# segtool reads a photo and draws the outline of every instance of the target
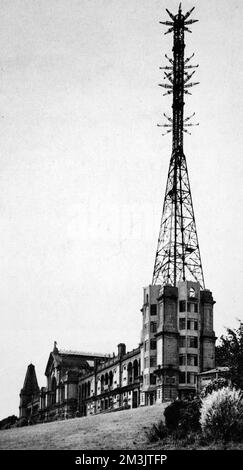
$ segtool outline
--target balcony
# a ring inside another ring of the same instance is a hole
[[[101,393],[103,393],[107,392],[112,391],[114,387],[112,386],[114,385],[104,385],[102,389],[101,387]]]

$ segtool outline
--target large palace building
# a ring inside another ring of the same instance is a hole
[[[186,281],[179,283],[178,287],[166,286],[147,286],[144,290],[142,313],[142,331],[140,347],[128,352],[124,343],[119,344],[116,356],[110,356],[58,349],[56,342],[49,357],[45,371],[47,385],[39,390],[33,364],[28,367],[23,389],[21,391],[20,416],[37,421],[45,421],[86,415],[153,404],[197,394],[200,372],[212,370],[215,365],[215,335],[213,329],[213,297],[209,290],[201,290],[198,283]]]
[[[116,355],[106,355],[58,349],[56,341],[48,360],[45,372],[47,385],[39,390],[34,366],[29,364],[20,396],[20,417],[35,422],[54,420],[150,405],[197,394],[200,374],[215,368],[215,334],[213,330],[213,312],[214,300],[211,292],[205,286],[186,161],[183,149],[183,135],[188,132],[187,127],[193,125],[190,121],[191,117],[184,118],[184,98],[189,88],[197,84],[190,81],[196,67],[189,62],[192,57],[185,57],[184,35],[190,25],[196,21],[189,18],[193,9],[182,15],[181,4],[176,16],[169,12],[169,21],[161,22],[169,27],[168,33],[173,33],[173,58],[168,58],[168,64],[163,69],[167,83],[160,84],[173,98],[171,118],[164,114],[167,122],[158,126],[172,133],[172,150],[153,274],[152,283],[143,289],[142,314],[142,332],[139,346],[131,351],[126,351],[126,345],[120,342]]]

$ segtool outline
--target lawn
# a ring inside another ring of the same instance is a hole
[[[0,431],[0,449],[25,449],[58,450],[95,449],[99,450],[124,449],[146,449],[147,442],[146,431],[152,424],[158,421],[162,418],[164,409],[169,403],[159,405],[115,412],[86,417],[48,423]]]
[[[216,443],[210,442],[205,446],[197,445],[196,442],[187,442],[186,435],[184,440],[175,440],[171,437],[165,439],[165,440],[152,443],[148,441],[146,433],[153,424],[163,419],[163,412],[168,403],[146,407],[142,407],[135,409],[115,412],[86,417],[29,426],[0,431],[0,449],[4,450],[107,450],[119,449],[128,450],[169,450],[180,449],[191,450],[195,449],[200,450],[221,450],[225,449],[223,443]],[[243,450],[243,443],[228,443],[226,448],[230,450]]]

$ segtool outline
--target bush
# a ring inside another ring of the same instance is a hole
[[[200,414],[201,400],[199,399],[194,399],[193,401],[187,402],[185,407],[181,409],[179,424],[180,428],[187,432],[192,431],[198,431],[200,428]]]
[[[165,423],[167,427],[170,432],[180,429],[182,432],[195,431],[200,428],[199,417],[200,419],[200,410],[201,400],[195,399],[191,401],[176,400],[172,403],[165,409],[164,413],[165,419]]]
[[[29,425],[28,424],[28,422],[27,418],[23,417],[19,419],[16,424],[16,427],[21,427]]]
[[[242,439],[243,425],[243,404],[242,393],[240,390],[232,389],[229,387],[225,387],[213,392],[202,399],[202,403],[200,413],[200,419],[203,435],[207,438],[218,440],[222,439],[226,442],[230,440],[238,441]]]
[[[17,416],[13,415],[12,415],[10,416],[9,416],[0,421],[0,430],[3,429],[9,429],[10,427],[15,425],[18,420]]]
[[[153,424],[150,430],[146,432],[149,442],[155,442],[159,440],[163,439],[168,435],[168,431],[166,427],[163,422],[164,421],[158,421],[160,422],[156,425],[157,424]]]
[[[177,400],[173,402],[167,407],[166,408],[164,412],[165,420],[166,427],[171,431],[172,431],[178,428],[182,409],[184,409],[186,405],[184,401],[180,400]]]
[[[205,398],[206,396],[206,395],[210,394],[214,391],[216,391],[224,387],[227,387],[228,385],[228,380],[225,378],[220,378],[212,380],[203,388],[203,389],[201,393],[201,398]]]

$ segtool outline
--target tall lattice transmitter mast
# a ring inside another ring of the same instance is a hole
[[[165,34],[173,33],[173,58],[165,56],[168,61],[168,65],[160,67],[164,74],[165,83],[159,85],[165,89],[164,95],[173,95],[172,110],[172,118],[164,113],[167,123],[157,125],[165,129],[164,135],[172,132],[172,149],[160,228],[152,281],[152,285],[168,285],[177,286],[178,282],[188,280],[199,282],[201,288],[204,289],[204,278],[195,220],[187,167],[183,146],[183,139],[184,133],[189,133],[189,128],[194,125],[190,120],[195,114],[184,118],[184,96],[191,94],[189,89],[199,83],[190,81],[199,65],[192,65],[191,60],[194,54],[186,59],[184,38],[185,32],[191,32],[188,26],[198,21],[190,18],[194,8],[183,15],[180,3],[178,12],[175,16],[166,8],[170,21],[161,21],[160,23],[169,27]]]

